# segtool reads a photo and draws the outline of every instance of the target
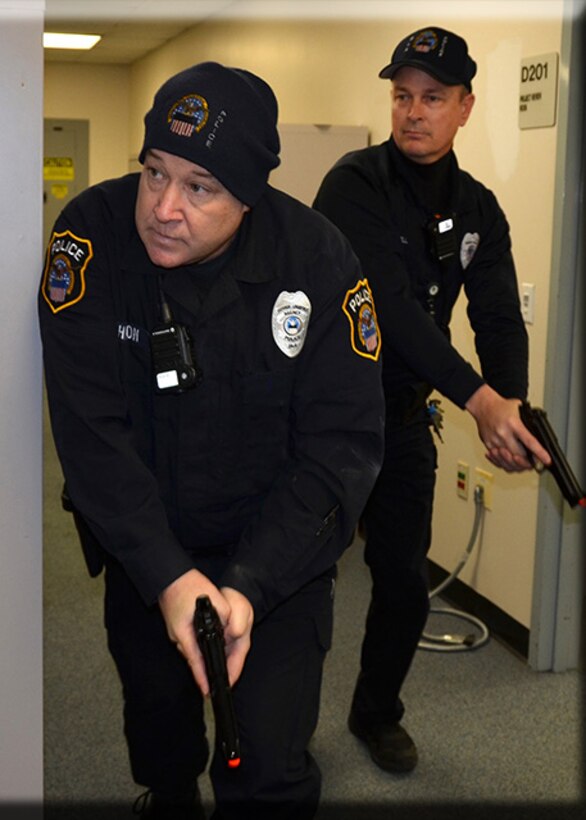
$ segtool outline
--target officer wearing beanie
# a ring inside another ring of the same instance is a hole
[[[120,676],[124,698],[124,726],[133,778],[146,789],[135,809],[152,818],[204,818],[197,782],[209,759],[203,704],[210,685],[192,624],[197,597],[208,596],[222,623],[239,740],[240,766],[208,725],[216,820],[312,818],[318,803],[321,775],[307,747],[317,722],[322,666],[331,638],[335,564],[348,544],[382,462],[384,408],[380,367],[381,342],[371,290],[345,237],[321,215],[268,185],[268,174],[278,163],[277,102],[268,84],[250,72],[208,61],[180,72],[161,87],[146,118],[141,172],[93,186],[68,204],[56,222],[48,247],[39,294],[39,310],[52,429],[90,573],[105,572],[105,620],[109,647]]]
[[[493,194],[459,167],[452,146],[458,129],[466,124],[473,107],[472,81],[477,67],[460,35],[432,25],[415,31],[399,43],[379,76],[391,81],[392,134],[386,142],[343,156],[324,178],[313,206],[332,220],[350,240],[374,291],[383,340],[383,380],[386,403],[385,461],[364,513],[365,555],[373,583],[361,653],[361,666],[349,714],[349,731],[365,742],[375,763],[387,772],[408,772],[418,764],[416,745],[401,722],[405,710],[400,694],[430,610],[424,561],[430,545],[436,459],[432,428],[439,433],[441,418],[436,402],[427,403],[433,388],[473,416],[490,463],[511,473],[532,468],[527,450],[548,465],[549,456],[520,421],[518,409],[528,390],[528,342],[519,307],[518,289],[507,221]],[[449,326],[453,307],[463,285],[482,372],[477,372],[451,344]]]

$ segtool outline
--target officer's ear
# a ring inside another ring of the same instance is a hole
[[[475,96],[472,92],[468,92],[466,88],[462,86],[463,92],[460,103],[461,107],[460,126],[464,126],[468,120],[475,102]]]

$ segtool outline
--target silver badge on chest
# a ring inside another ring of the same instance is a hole
[[[281,351],[290,358],[296,357],[302,351],[305,341],[311,313],[311,302],[305,293],[301,291],[291,292],[283,291],[278,296],[274,304],[272,314],[272,331],[275,342]]]
[[[468,232],[463,237],[460,249],[460,259],[462,267],[465,270],[471,262],[474,255],[475,254],[480,242],[480,237],[478,233],[472,233]]]

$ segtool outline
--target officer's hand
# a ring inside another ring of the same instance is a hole
[[[230,685],[234,684],[241,674],[244,663],[251,644],[251,632],[254,620],[254,613],[253,608],[248,599],[241,592],[229,587],[222,587],[221,591],[230,607],[230,613],[228,621],[224,625],[224,636],[226,645],[227,667]]]
[[[193,568],[182,575],[163,590],[159,597],[159,605],[166,624],[170,640],[176,644],[178,649],[188,662],[196,682],[204,695],[210,692],[203,657],[198,645],[193,622],[196,600],[199,595],[208,595],[223,624],[230,618],[230,605],[214,584],[205,575]]]
[[[474,393],[466,404],[466,408],[473,416],[477,424],[479,436],[487,448],[486,458],[494,465],[509,472],[518,472],[534,468],[535,464],[530,454],[538,461],[547,466],[552,462],[549,454],[523,424],[519,415],[519,407],[522,402],[518,399],[506,399],[485,384]]]

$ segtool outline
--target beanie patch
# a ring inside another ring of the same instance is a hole
[[[172,133],[185,137],[190,137],[204,128],[207,122],[209,114],[209,108],[207,100],[199,95],[195,94],[187,94],[173,104],[168,114],[167,119]]]
[[[145,117],[145,134],[139,161],[143,164],[148,150],[157,149],[183,158],[206,169],[215,177],[240,201],[250,206],[256,203],[266,189],[270,171],[278,165],[280,144],[277,126],[278,104],[271,87],[259,77],[243,69],[229,68],[213,61],[195,65],[176,74],[161,86],[154,98],[152,107]]]

